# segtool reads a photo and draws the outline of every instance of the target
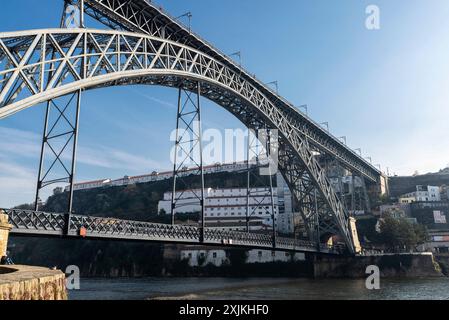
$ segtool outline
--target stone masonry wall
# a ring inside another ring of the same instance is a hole
[[[52,270],[40,267],[22,266],[0,266],[0,300],[67,300],[67,293],[65,283],[65,274],[58,270]]]
[[[1,209],[0,211],[0,258],[6,255],[8,241],[9,231],[11,230],[11,226],[8,222],[8,217]]]
[[[435,260],[433,255],[431,253],[427,254],[400,254],[394,255],[372,256],[344,257],[339,257],[319,256],[314,258],[314,276],[317,278],[366,278],[366,268],[371,265],[379,266],[381,277],[388,278],[408,278],[431,277],[443,277],[442,271],[439,265]]]

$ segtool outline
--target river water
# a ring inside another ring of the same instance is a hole
[[[300,279],[277,279],[257,278],[247,279],[225,278],[146,278],[144,279],[81,279],[81,290],[69,291],[69,299],[74,300],[134,300],[157,299],[178,299],[233,300],[305,300],[314,299],[331,300],[335,299],[342,300],[449,300],[449,278],[421,279],[381,279],[381,289],[373,291],[366,289],[364,280],[322,280]]]

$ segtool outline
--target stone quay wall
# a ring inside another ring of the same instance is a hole
[[[14,266],[0,266],[0,300],[67,300],[67,292],[65,282],[65,274],[58,270],[52,270],[47,268],[39,267],[12,265]]]

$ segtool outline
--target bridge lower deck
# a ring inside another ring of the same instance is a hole
[[[12,226],[11,234],[25,236],[56,237],[79,238],[91,239],[156,242],[231,247],[257,248],[273,250],[297,252],[318,252],[326,254],[342,254],[342,248],[337,246],[320,245],[319,249],[316,243],[291,238],[277,237],[274,243],[272,235],[219,230],[208,228],[204,229],[204,240],[200,228],[182,225],[170,225],[108,218],[35,211],[12,209],[2,210],[8,215],[9,221]]]

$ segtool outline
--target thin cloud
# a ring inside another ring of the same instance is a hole
[[[155,102],[160,105],[171,109],[173,110],[177,109],[177,107],[176,105],[172,103],[152,96],[141,92],[141,91],[133,89],[134,88],[127,88],[131,91],[141,96],[150,101]]]
[[[12,161],[2,158],[0,160],[0,207],[10,207],[27,202],[30,202],[35,191],[36,181],[36,173],[27,167],[19,165]]]
[[[89,166],[116,169],[122,168],[135,170],[140,168],[148,170],[161,168],[161,164],[145,157],[139,156],[120,150],[112,148],[92,146],[80,146],[78,150],[78,162]],[[27,157],[34,158],[39,157],[40,151],[40,146],[41,136],[32,132],[3,127],[0,127],[0,149],[3,155],[8,155],[8,158],[21,157]],[[70,160],[70,154],[64,154],[63,157],[66,160]],[[12,170],[12,165],[7,168],[0,168],[6,170]]]

